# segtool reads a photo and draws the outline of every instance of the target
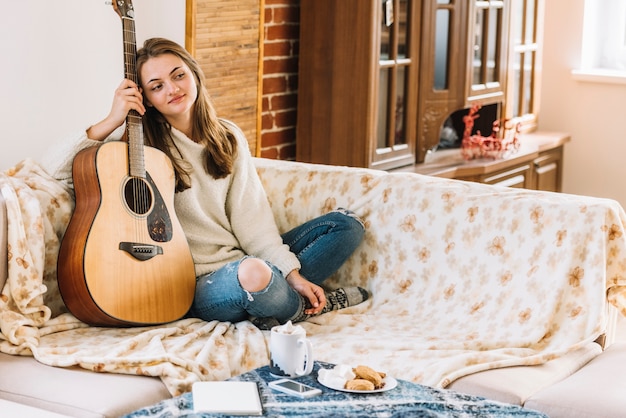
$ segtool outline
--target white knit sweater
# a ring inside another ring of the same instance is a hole
[[[246,255],[256,256],[272,263],[285,274],[300,267],[299,261],[282,241],[264,190],[258,176],[244,135],[238,127],[230,122],[226,122],[236,134],[238,151],[232,174],[225,178],[217,180],[206,173],[201,160],[202,146],[193,141],[181,132],[173,128],[172,132],[175,143],[185,161],[192,166],[191,187],[174,195],[174,202],[176,215],[185,233],[194,261],[197,276],[211,272]],[[41,162],[52,176],[72,187],[71,173],[74,156],[81,150],[102,143],[88,138],[84,129]],[[107,140],[119,140],[124,132],[120,127]]]

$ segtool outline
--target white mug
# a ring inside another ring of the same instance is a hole
[[[270,373],[276,377],[295,377],[307,375],[312,372],[314,363],[312,345],[310,341],[306,338],[306,334],[301,332],[288,334],[279,331],[277,326],[271,329],[270,342]]]

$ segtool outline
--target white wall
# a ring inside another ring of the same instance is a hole
[[[104,0],[67,0],[61,1],[39,0],[3,0],[0,16],[0,171],[8,168],[27,157],[39,159],[47,148],[104,117],[110,109],[114,90],[124,76],[121,20],[111,5],[107,5]],[[135,22],[138,47],[148,37],[159,36],[169,38],[183,45],[185,38],[185,0],[134,0]]]
[[[565,131],[572,133],[572,142],[565,146],[564,192],[616,199],[626,207],[626,122],[626,84],[606,84],[574,80],[570,70],[579,68],[581,53],[584,0],[546,0],[546,19],[545,26],[542,88],[539,127],[543,130]]]

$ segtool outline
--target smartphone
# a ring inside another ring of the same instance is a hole
[[[321,390],[292,380],[286,379],[280,379],[269,382],[269,387],[278,391],[303,398],[307,398],[319,395],[323,392]]]

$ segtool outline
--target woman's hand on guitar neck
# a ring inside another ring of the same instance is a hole
[[[87,129],[87,136],[91,139],[101,141],[105,139],[116,129],[124,123],[130,110],[135,110],[142,116],[145,112],[145,108],[143,102],[143,97],[140,88],[132,81],[125,78],[115,91],[113,102],[110,112],[105,119],[93,125]]]

